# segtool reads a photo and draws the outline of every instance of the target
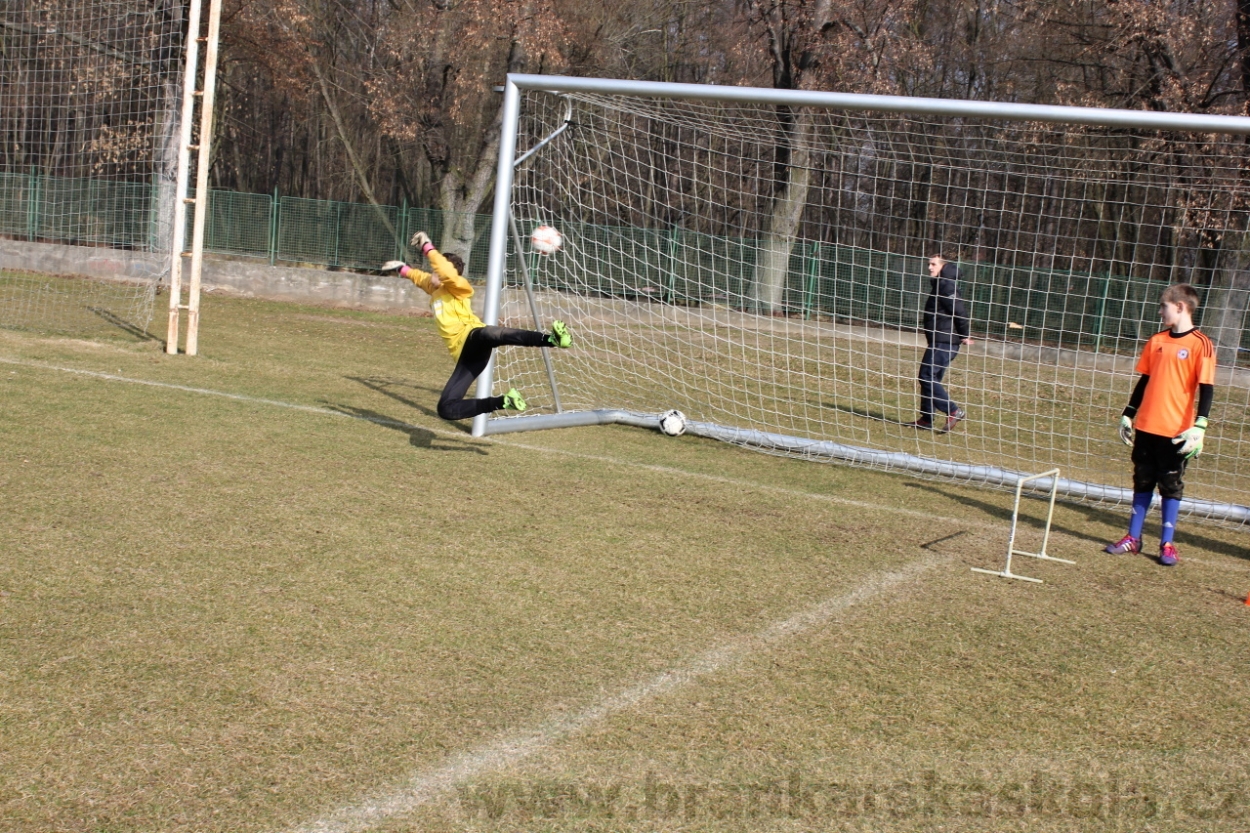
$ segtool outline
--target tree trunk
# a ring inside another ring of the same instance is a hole
[[[153,220],[149,245],[152,251],[163,253],[171,252],[173,244],[173,222],[177,196],[176,192],[181,134],[181,115],[182,87],[180,75],[170,75],[162,86],[162,109],[154,163],[155,185]]]
[[[814,118],[809,111],[803,110],[796,114],[789,150],[785,186],[776,197],[761,244],[755,273],[753,305],[756,312],[770,314],[782,308],[792,250],[806,204],[811,180],[811,137],[814,131]]]
[[[476,218],[493,190],[499,150],[503,103],[487,133],[488,138],[481,150],[467,184],[462,178],[459,171],[454,169],[443,178],[440,194],[440,208],[447,213],[440,248],[460,254],[468,272],[471,253],[476,236]]]
[[[1206,301],[1202,329],[1215,342],[1218,364],[1235,367],[1250,303],[1250,232],[1226,234],[1219,260],[1219,265]]]
[[[476,219],[494,188],[499,153],[504,103],[501,96],[498,108],[486,133],[486,138],[467,178],[460,169],[452,167],[443,177],[439,191],[439,207],[447,213],[440,248],[458,253],[465,262],[465,272],[469,271],[471,253],[476,236]],[[507,62],[508,73],[523,72],[527,63],[526,52],[519,39],[514,36]]]
[[[1238,50],[1240,57],[1243,103],[1243,112],[1250,114],[1250,0],[1237,0],[1236,26]]]
[[[362,191],[373,208],[380,221],[390,234],[401,245],[404,241],[398,241],[396,230],[374,194],[367,171],[358,156],[335,101],[331,94],[325,76],[315,59],[308,63],[318,83],[320,94],[331,116],[338,135],[343,145],[354,174]]]
[[[153,163],[155,186],[153,218],[148,245],[152,251],[166,253],[171,251],[173,242],[173,224],[181,142],[183,85],[185,66],[186,44],[171,46],[170,39],[181,40],[188,24],[183,4],[176,2],[162,3],[153,13],[155,18],[153,27],[159,35],[160,46],[153,57],[163,76],[161,88],[161,113],[158,122],[155,152]]]

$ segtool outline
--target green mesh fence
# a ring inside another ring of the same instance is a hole
[[[0,173],[0,233],[21,239],[28,239],[32,237],[30,225],[31,221],[30,208],[34,203],[31,196],[32,177],[26,175],[9,173]]]
[[[435,209],[382,206],[214,190],[210,194],[204,246],[205,252],[263,259],[273,263],[306,264],[335,268],[373,270],[383,261],[404,256],[407,241],[415,230],[425,230],[435,239],[441,238],[447,223],[446,213]],[[491,219],[487,214],[473,217],[476,234],[469,259],[473,271],[484,274],[488,252]],[[187,216],[187,241],[191,239],[193,217]]]
[[[430,208],[382,206],[214,190],[210,195],[204,242],[206,253],[342,269],[371,270],[386,260],[403,256],[413,230],[425,230],[437,241],[452,223],[468,219]],[[1131,353],[1157,328],[1156,303],[1164,284],[1126,276],[965,264],[963,291],[978,333],[1029,343]],[[581,249],[580,263],[591,264],[594,274],[573,276],[548,262],[539,283],[557,291],[579,285],[608,296],[690,305],[715,304],[746,309],[759,245],[756,239],[723,237],[685,231],[598,226],[569,222],[561,228],[567,240]],[[155,185],[71,179],[33,174],[0,173],[0,234],[17,239],[146,250],[151,248],[152,210],[157,203]],[[923,260],[865,249],[799,241],[793,249],[783,303],[790,314],[916,328],[927,285]],[[484,278],[489,251],[491,216],[473,216],[474,240],[468,255],[470,278]],[[1242,364],[1250,364],[1250,330],[1242,333]],[[191,240],[193,217],[188,213],[186,239]]]
[[[274,242],[273,235],[276,216],[274,199],[268,195],[213,191],[209,195],[205,232],[205,251],[236,256],[272,259]],[[192,241],[193,213],[188,211],[185,240]]]
[[[0,234],[20,239],[132,249],[145,249],[150,247],[151,213],[157,191],[145,183],[119,182],[29,174],[0,173]]]
[[[1100,351],[1136,353],[1145,337],[1157,331],[1157,302],[1165,283],[1119,276],[972,264],[963,266],[962,290],[977,334],[1035,344]],[[559,291],[581,286],[601,295],[688,305],[720,305],[747,310],[759,241],[752,238],[729,238],[689,232],[567,224],[561,230],[579,249],[578,262],[591,265],[591,275],[573,275],[571,262],[548,264],[532,253],[527,255],[541,286]],[[928,285],[925,260],[865,249],[799,241],[792,252],[783,304],[790,315],[911,328],[918,328]],[[1242,337],[1243,354],[1250,352],[1249,329]],[[1250,364],[1250,354],[1241,361]]]

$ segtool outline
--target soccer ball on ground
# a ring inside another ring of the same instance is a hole
[[[562,246],[562,236],[558,230],[548,225],[539,225],[531,235],[531,242],[534,249],[541,254],[552,254],[560,250]]]
[[[671,409],[660,415],[658,425],[660,431],[666,435],[675,437],[683,434],[686,428],[686,419],[684,414],[680,411],[675,409]]]

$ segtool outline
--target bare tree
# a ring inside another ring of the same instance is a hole
[[[867,0],[843,5],[827,0],[743,0],[742,7],[749,23],[748,32],[758,38],[756,46],[771,69],[771,85],[777,89],[851,88],[868,92],[894,91],[892,46],[900,41],[900,25],[912,10],[910,0]],[[774,149],[773,201],[761,242],[752,292],[752,305],[761,312],[775,312],[781,308],[791,257],[813,179],[815,116],[806,110],[780,106],[775,110],[782,140]]]
[[[508,72],[542,72],[563,68],[571,41],[563,15],[551,0],[532,0],[503,4],[477,0],[449,0],[435,3],[401,3],[382,25],[380,49],[382,60],[368,81],[369,109],[385,136],[420,159],[430,185],[429,198],[447,214],[441,245],[468,257],[476,233],[475,220],[493,190],[502,102],[495,88]]]

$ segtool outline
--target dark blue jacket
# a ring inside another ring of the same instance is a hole
[[[930,279],[930,291],[924,308],[923,325],[928,345],[949,347],[970,336],[970,326],[964,302],[959,294],[956,282],[961,276],[954,263],[945,263],[938,277]]]

